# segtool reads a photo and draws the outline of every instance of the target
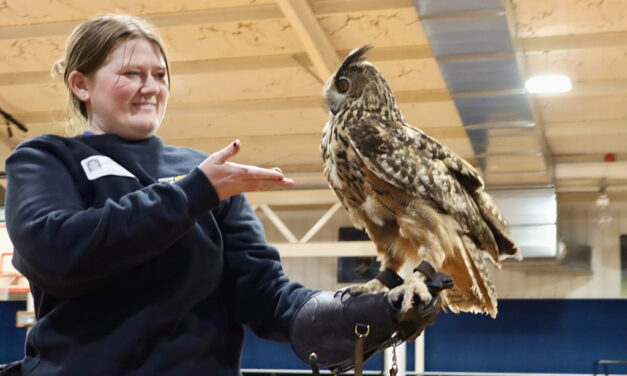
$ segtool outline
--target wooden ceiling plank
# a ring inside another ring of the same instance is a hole
[[[310,2],[310,6],[315,15],[324,15],[342,13],[349,13],[359,11],[379,11],[383,10],[408,8],[415,9],[412,0],[388,0],[384,1],[378,0],[317,0]]]
[[[546,51],[543,53],[526,54],[526,59],[528,70],[528,74],[544,74],[558,72],[567,76],[574,82],[579,82],[611,80],[619,79],[623,80],[627,79],[627,64],[625,64],[625,58],[627,55],[627,43],[620,46],[615,46],[602,48],[598,48],[594,50],[586,49],[572,50]]]
[[[571,122],[590,121],[620,119],[627,118],[627,95],[614,95],[612,96],[570,97],[548,97],[538,98],[539,107],[542,107],[542,117],[545,122]]]
[[[627,31],[612,31],[610,32],[603,32],[582,34],[532,37],[522,38],[518,39],[519,45],[524,53],[543,53],[546,51],[554,51],[580,49],[594,49],[607,47],[624,46],[627,39]]]
[[[166,139],[226,137],[231,135],[246,136],[299,135],[305,137],[320,135],[328,116],[321,111],[315,116],[308,115],[304,116],[286,111],[267,116],[262,113],[249,112],[246,116],[241,116],[237,113],[227,117],[209,117],[205,116],[189,117],[166,117],[157,135]],[[27,137],[32,137],[43,134],[50,133],[65,134],[65,126],[64,122],[47,122],[45,123],[29,123]],[[439,140],[443,140],[455,138],[463,139],[466,135],[464,128],[460,127],[440,127],[422,128],[427,134]]]
[[[625,141],[627,133],[613,133],[609,134],[597,134],[593,136],[589,135],[569,136],[561,136],[559,137],[547,136],[547,140],[554,155],[592,154],[605,154],[609,153],[622,154],[627,153],[627,144]]]
[[[627,179],[627,162],[622,162],[621,161],[609,163],[604,162],[592,163],[558,163],[555,167],[555,174],[558,179],[594,178]]]
[[[314,66],[315,70],[322,82],[325,82],[339,66],[340,60],[335,49],[326,33],[320,25],[313,12],[309,6],[306,0],[278,0],[277,4],[292,26]]]
[[[601,96],[621,94],[627,94],[627,79],[614,79],[612,80],[606,80],[586,81],[572,82],[572,88],[569,92],[563,93],[539,93],[533,95],[540,98],[561,97],[578,97]]]
[[[181,11],[161,14],[143,15],[144,18],[159,28],[187,25],[235,22],[243,22],[255,20],[261,20],[283,18],[281,11],[273,4],[262,4],[243,7],[236,7],[200,10]],[[0,26],[0,40],[5,39],[13,40],[18,39],[38,37],[46,37],[58,35],[69,35],[82,20],[71,20],[58,22],[18,25]]]
[[[145,18],[159,28],[185,25],[204,24],[209,24],[231,22],[243,22],[253,20],[262,20],[283,18],[280,10],[273,4],[262,4],[258,5],[251,5],[244,7],[235,7],[177,12],[146,16]]]
[[[175,116],[195,116],[205,114],[222,114],[240,111],[280,111],[285,109],[306,108],[304,109],[319,108],[326,112],[327,108],[321,95],[305,96],[256,98],[241,100],[186,102],[181,99],[168,103],[168,114]],[[24,122],[47,122],[51,119],[62,119],[63,115],[60,109],[64,108],[65,99],[64,95],[59,95],[61,88],[43,87],[44,93],[49,93],[56,96],[46,102],[37,101],[37,108],[33,105],[28,106],[29,112],[19,104],[28,104],[26,93],[21,93],[20,97],[4,98],[15,114],[21,116]],[[400,104],[435,103],[451,101],[450,97],[445,89],[429,89],[425,90],[402,90],[395,93]]]
[[[562,122],[553,122],[545,123],[545,135],[548,137],[563,137],[584,136],[607,135],[627,135],[627,119],[610,119],[608,120],[594,120],[584,121]]]
[[[510,0],[516,10],[518,22],[516,26],[518,35],[527,36],[538,36],[576,34],[595,32],[605,32],[621,30],[627,30],[627,21],[625,17],[625,0],[604,0],[600,1],[594,0],[543,0],[539,1],[521,0]]]
[[[171,73],[173,77],[180,75],[192,75],[212,73],[268,69],[294,68],[301,66],[311,66],[311,62],[306,53],[297,54],[274,55],[250,57],[237,57],[197,60],[175,61],[171,62]],[[426,45],[417,45],[415,46],[389,47],[374,48],[369,54],[369,60],[374,63],[383,62],[397,63],[408,60],[413,61],[433,58],[430,47]],[[22,72],[0,73],[0,86],[8,86],[51,83],[50,71],[31,71],[29,72]],[[337,55],[344,56],[350,52],[349,50],[340,50]]]
[[[27,17],[33,12],[26,9],[14,9],[9,3],[7,7],[6,18],[0,16],[0,39],[7,39],[54,35],[67,35],[83,20],[91,15],[112,12],[136,14],[150,21],[158,27],[175,26],[197,23],[214,23],[234,21],[242,21],[275,18],[281,18],[282,14],[275,4],[269,2],[265,3],[252,4],[244,1],[239,2],[231,0],[204,2],[188,2],[184,5],[180,0],[174,8],[169,1],[157,5],[153,0],[150,4],[132,3],[123,9],[115,5],[104,2],[93,4],[84,4],[80,7],[73,7],[72,12],[59,11],[59,7],[69,7],[68,3],[59,4],[48,0],[38,5],[29,0],[29,6],[38,8],[41,13],[43,8],[54,8],[49,13],[36,18],[45,21],[33,22],[34,17]],[[413,8],[412,0],[389,0],[385,1],[375,0],[320,0],[311,3],[312,11],[318,15],[325,15],[363,11],[377,11],[391,9]]]
[[[4,73],[0,73],[0,86],[13,86],[22,85],[43,84],[50,83],[52,80],[49,72],[43,71],[38,71],[34,72],[24,72]]]
[[[269,167],[278,166],[286,170],[286,166],[301,165],[317,165],[321,168],[321,160],[319,148],[321,134],[306,134],[308,135],[264,136],[254,136],[238,137],[242,143],[242,149],[238,155],[232,159],[236,162]],[[219,150],[232,142],[237,137],[234,135],[229,137],[189,138],[181,139],[173,138],[165,139],[168,144],[190,147],[209,153]],[[466,138],[452,138],[450,139],[440,139],[442,143],[464,158],[473,158],[473,153]]]
[[[0,15],[0,25],[18,25],[38,23],[50,23],[85,19],[92,15],[110,12],[114,13],[135,14],[143,17],[154,15],[185,11],[197,11],[221,8],[246,7],[265,3],[273,4],[275,0],[213,0],[209,1],[203,0],[179,0],[175,1],[167,0],[137,0],[121,2],[116,0],[101,0],[97,1],[67,0],[4,0],[2,11]]]

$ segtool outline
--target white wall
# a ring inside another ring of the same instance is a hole
[[[627,205],[623,203],[614,203],[612,212],[613,220],[609,225],[600,225],[595,222],[597,212],[592,203],[558,203],[558,234],[563,239],[591,245],[592,249],[592,271],[591,275],[531,273],[517,272],[505,269],[500,270],[495,273],[495,281],[500,297],[505,298],[618,298],[621,294],[620,287],[621,283],[620,260],[620,234],[627,234]]]
[[[592,273],[587,275],[563,273],[553,274],[516,271],[505,268],[492,270],[499,297],[504,298],[617,298],[621,296],[620,287],[621,280],[620,269],[620,234],[627,234],[627,202],[613,203],[613,222],[605,226],[599,226],[593,221],[596,214],[593,203],[558,203],[558,234],[565,239],[593,246]],[[311,288],[335,290],[345,285],[337,283],[337,262],[335,258],[319,257],[283,258],[283,267],[292,280],[298,281]],[[328,208],[320,208],[311,210],[291,210],[277,211],[280,217],[286,222],[297,237],[303,236],[324,212]],[[350,221],[344,212],[340,209],[327,224],[311,241],[337,241],[337,229],[342,226],[350,226]],[[264,224],[269,242],[284,242],[283,237],[265,217],[262,213],[257,213]],[[0,252],[11,251],[12,248],[4,226],[0,226]]]
[[[612,203],[613,222],[602,227],[594,222],[596,212],[592,202],[570,203],[558,203],[558,233],[561,238],[592,246],[592,273],[584,275],[565,272],[555,273],[546,273],[515,271],[507,268],[492,270],[498,293],[500,298],[620,298],[620,234],[627,234],[627,202]],[[335,258],[286,258],[282,260],[285,271],[293,279],[313,288],[334,290],[344,286],[337,283],[337,263]],[[290,227],[297,237],[302,236],[324,212],[324,208],[314,211],[315,219],[311,211],[278,211],[279,215]],[[351,225],[343,211],[339,211],[312,241],[337,241],[337,227]],[[264,223],[269,240],[279,242],[285,241],[271,223],[264,218],[263,214],[258,214]]]

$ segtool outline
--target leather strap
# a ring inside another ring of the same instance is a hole
[[[394,288],[403,284],[404,280],[394,271],[390,269],[385,269],[379,273],[375,278],[381,282],[385,286],[390,290]]]
[[[354,376],[363,376],[363,363],[364,343],[366,338],[369,334],[370,326],[365,324],[357,323],[355,326],[355,334],[357,338],[355,343],[354,368]]]
[[[320,376],[320,373],[317,360],[317,354],[314,352],[312,352],[309,357],[309,364],[312,370],[312,372],[313,376]]]
[[[422,261],[417,267],[412,270],[415,272],[420,272],[426,277],[428,281],[432,280],[436,278],[436,271],[432,265],[430,263],[426,261]]]

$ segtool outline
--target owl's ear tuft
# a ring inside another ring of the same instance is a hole
[[[366,61],[366,55],[369,50],[373,48],[373,46],[369,44],[362,46],[351,51],[344,60],[337,72],[339,73],[341,72],[345,73],[346,70],[352,65],[362,61]]]

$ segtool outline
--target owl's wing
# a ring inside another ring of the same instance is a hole
[[[362,119],[356,124],[350,125],[348,134],[350,143],[363,160],[366,167],[381,179],[414,196],[429,201],[442,212],[451,215],[460,225],[464,231],[473,232],[479,227],[478,220],[484,221],[490,229],[491,236],[482,231],[487,243],[498,244],[491,255],[497,262],[501,246],[513,246],[513,242],[509,241],[509,225],[483,191],[484,184],[474,168],[467,162],[434,139],[418,129],[398,121],[389,120],[384,122],[374,119]]]
[[[352,124],[348,128],[349,141],[369,169],[382,179],[402,190],[417,194],[420,187],[424,187],[430,171],[445,173],[454,175],[465,191],[472,194],[478,189],[483,188],[483,182],[471,165],[434,139],[418,129],[398,121],[389,120],[384,122],[376,119],[362,119],[356,124]]]

